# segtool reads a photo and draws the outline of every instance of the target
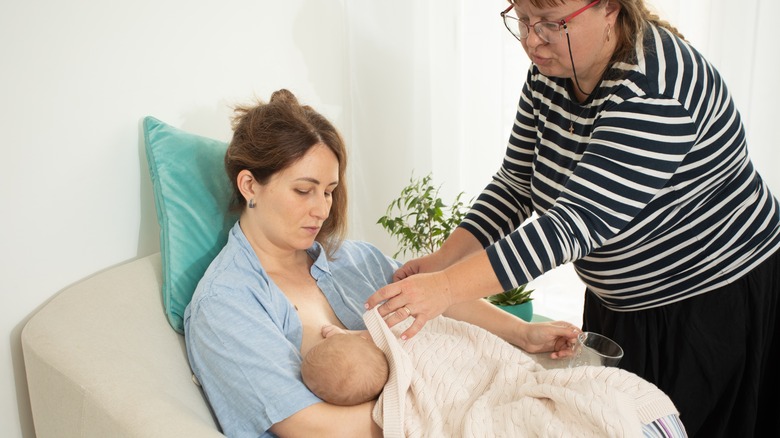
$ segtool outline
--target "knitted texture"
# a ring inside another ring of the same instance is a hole
[[[385,437],[423,437],[438,436],[461,437],[495,436],[596,437],[642,437],[642,426],[664,416],[678,413],[671,400],[652,384],[631,373],[617,368],[588,366],[569,369],[545,369],[524,352],[485,330],[473,325],[443,317],[434,318],[413,338],[403,341],[397,337],[412,320],[389,329],[375,308],[364,315],[364,320],[375,342],[387,355],[390,365],[390,376],[373,412],[374,419],[383,429]]]

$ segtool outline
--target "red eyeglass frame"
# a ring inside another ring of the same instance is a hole
[[[527,26],[530,34],[530,30],[535,28],[536,25],[543,22],[550,22],[559,24],[567,33],[567,23],[580,14],[602,1],[603,0],[594,0],[594,1],[558,21],[545,20],[541,20],[531,25],[519,21]],[[515,7],[512,3],[511,5],[500,14],[502,17]]]

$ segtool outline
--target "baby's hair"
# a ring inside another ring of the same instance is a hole
[[[303,360],[301,371],[303,381],[313,393],[328,403],[345,406],[352,406],[376,399],[381,392],[389,376],[389,368],[387,360],[383,352],[370,341],[354,334],[338,334],[330,337],[311,348]]]

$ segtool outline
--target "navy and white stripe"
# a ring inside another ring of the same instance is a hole
[[[517,115],[502,166],[476,202],[462,225],[488,247],[489,259],[502,285],[507,289],[523,284],[563,263],[572,262],[583,281],[611,309],[629,311],[659,306],[709,291],[737,279],[780,248],[780,207],[748,159],[744,128],[727,89],[717,71],[692,47],[663,29],[648,25],[644,40],[638,44],[636,64],[618,64],[614,68],[621,73],[603,81],[590,100],[582,105],[571,99],[566,79],[545,77],[532,65],[519,103]],[[523,224],[534,210],[539,216]],[[573,121],[574,135],[568,131]]]

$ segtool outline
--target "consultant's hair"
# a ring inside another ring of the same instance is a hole
[[[307,353],[302,363],[301,372],[304,383],[316,395],[328,403],[344,406],[352,406],[376,399],[381,392],[389,376],[389,367],[386,356],[375,344],[359,336],[352,334],[339,334],[330,337],[316,345]]]
[[[309,106],[300,104],[296,97],[288,90],[282,89],[274,92],[267,103],[260,101],[253,105],[236,107],[232,122],[233,136],[225,155],[225,168],[233,188],[232,210],[242,210],[247,204],[237,185],[237,175],[243,170],[249,170],[259,184],[266,184],[273,175],[287,168],[303,157],[317,143],[324,143],[336,156],[339,164],[339,182],[332,194],[332,205],[328,219],[324,222],[316,240],[322,244],[328,255],[332,256],[343,240],[346,233],[347,213],[347,195],[345,174],[347,163],[347,156],[344,141],[335,127],[324,117]]]
[[[602,0],[600,4],[594,7],[604,7],[609,2],[614,2],[620,5],[621,9],[616,22],[618,40],[616,49],[612,57],[610,64],[618,62],[633,62],[635,57],[635,49],[638,38],[642,37],[645,26],[649,23],[668,30],[681,39],[685,39],[681,32],[667,21],[662,19],[648,8],[647,3],[643,0]],[[567,2],[563,0],[528,0],[536,8],[553,7],[563,4],[580,3],[584,6],[590,0],[579,0]],[[517,3],[517,0],[512,0],[511,3]]]
[[[674,26],[667,21],[662,19],[655,13],[650,10],[644,0],[602,0],[601,6],[610,1],[618,3],[621,7],[616,24],[619,38],[615,52],[612,57],[611,62],[613,64],[617,62],[630,62],[634,61],[637,39],[642,37],[646,24],[651,23],[658,27],[666,29],[681,39],[685,39],[682,33]]]

